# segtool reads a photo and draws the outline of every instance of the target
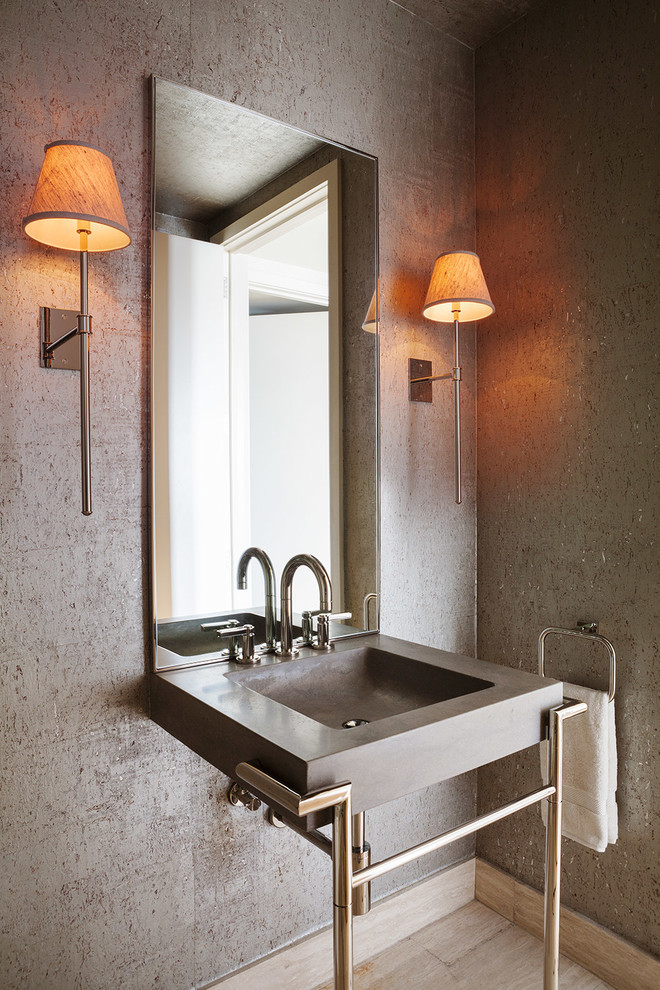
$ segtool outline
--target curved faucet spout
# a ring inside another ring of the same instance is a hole
[[[326,612],[332,612],[332,591],[330,578],[327,571],[321,562],[314,556],[307,554],[297,554],[289,560],[283,569],[280,590],[281,618],[281,643],[278,655],[289,657],[294,655],[292,625],[292,584],[295,573],[300,566],[306,566],[311,569],[317,580],[319,591],[319,610]]]
[[[273,565],[267,553],[258,547],[250,547],[243,552],[239,561],[237,569],[237,588],[244,591],[247,587],[247,567],[251,559],[256,559],[260,565],[263,573],[265,593],[265,629],[267,650],[272,653],[276,647],[276,580]]]

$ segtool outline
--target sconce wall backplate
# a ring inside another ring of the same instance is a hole
[[[424,378],[430,378],[432,375],[432,361],[409,358],[409,401],[418,402],[432,403],[433,399],[432,385],[432,381],[421,382],[413,381],[413,379]]]
[[[61,370],[80,371],[80,338],[76,335],[64,343],[44,359],[44,344],[51,343],[71,331],[77,331],[78,310],[73,311],[40,306],[41,352],[40,363],[42,367]]]

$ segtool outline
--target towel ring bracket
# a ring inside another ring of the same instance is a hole
[[[607,638],[596,632],[587,631],[598,626],[591,624],[581,623],[576,629],[569,629],[558,627],[549,627],[543,630],[539,636],[538,643],[538,664],[539,674],[545,678],[545,640],[550,634],[571,636],[598,642],[605,646],[609,655],[609,682],[608,701],[614,701],[616,686],[616,653],[613,645]]]

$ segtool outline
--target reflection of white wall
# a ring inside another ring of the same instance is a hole
[[[160,355],[165,344],[167,351],[167,367],[162,362],[155,380],[155,454],[157,474],[161,463],[168,463],[169,514],[159,512],[160,483],[156,487],[157,613],[160,618],[211,612],[231,601],[231,574],[222,563],[230,560],[230,516],[228,446],[229,429],[228,388],[228,333],[224,322],[223,277],[223,248],[217,245],[160,233],[155,237],[156,271],[163,276],[156,281],[154,301],[155,349]],[[162,609],[167,599],[168,563],[161,560],[161,547],[167,547],[167,539],[160,540],[166,526],[169,538],[169,580],[171,591],[171,611]],[[166,388],[167,399],[166,422],[162,404],[157,400]]]
[[[258,316],[250,317],[250,355],[251,519],[252,541],[268,551],[278,576],[288,559],[295,553],[313,553],[330,570],[329,389],[328,313],[313,313]],[[318,586],[309,568],[301,568],[294,581],[294,609],[318,608]],[[288,456],[282,461],[283,437]]]

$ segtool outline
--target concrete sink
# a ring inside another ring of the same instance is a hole
[[[344,781],[352,781],[354,813],[367,810],[538,743],[542,739],[545,712],[563,701],[562,683],[517,670],[380,635],[338,641],[332,652],[320,654],[306,648],[288,661],[266,656],[252,669],[232,662],[158,671],[151,674],[151,717],[183,743],[231,778],[240,762],[252,763],[301,794]],[[300,823],[312,829],[330,819],[327,812]],[[342,728],[348,721],[357,721],[356,727]]]
[[[493,686],[492,682],[365,645],[359,648],[317,655],[292,663],[273,664],[258,669],[227,673],[226,677],[247,688],[332,729],[352,728],[470,694]]]

